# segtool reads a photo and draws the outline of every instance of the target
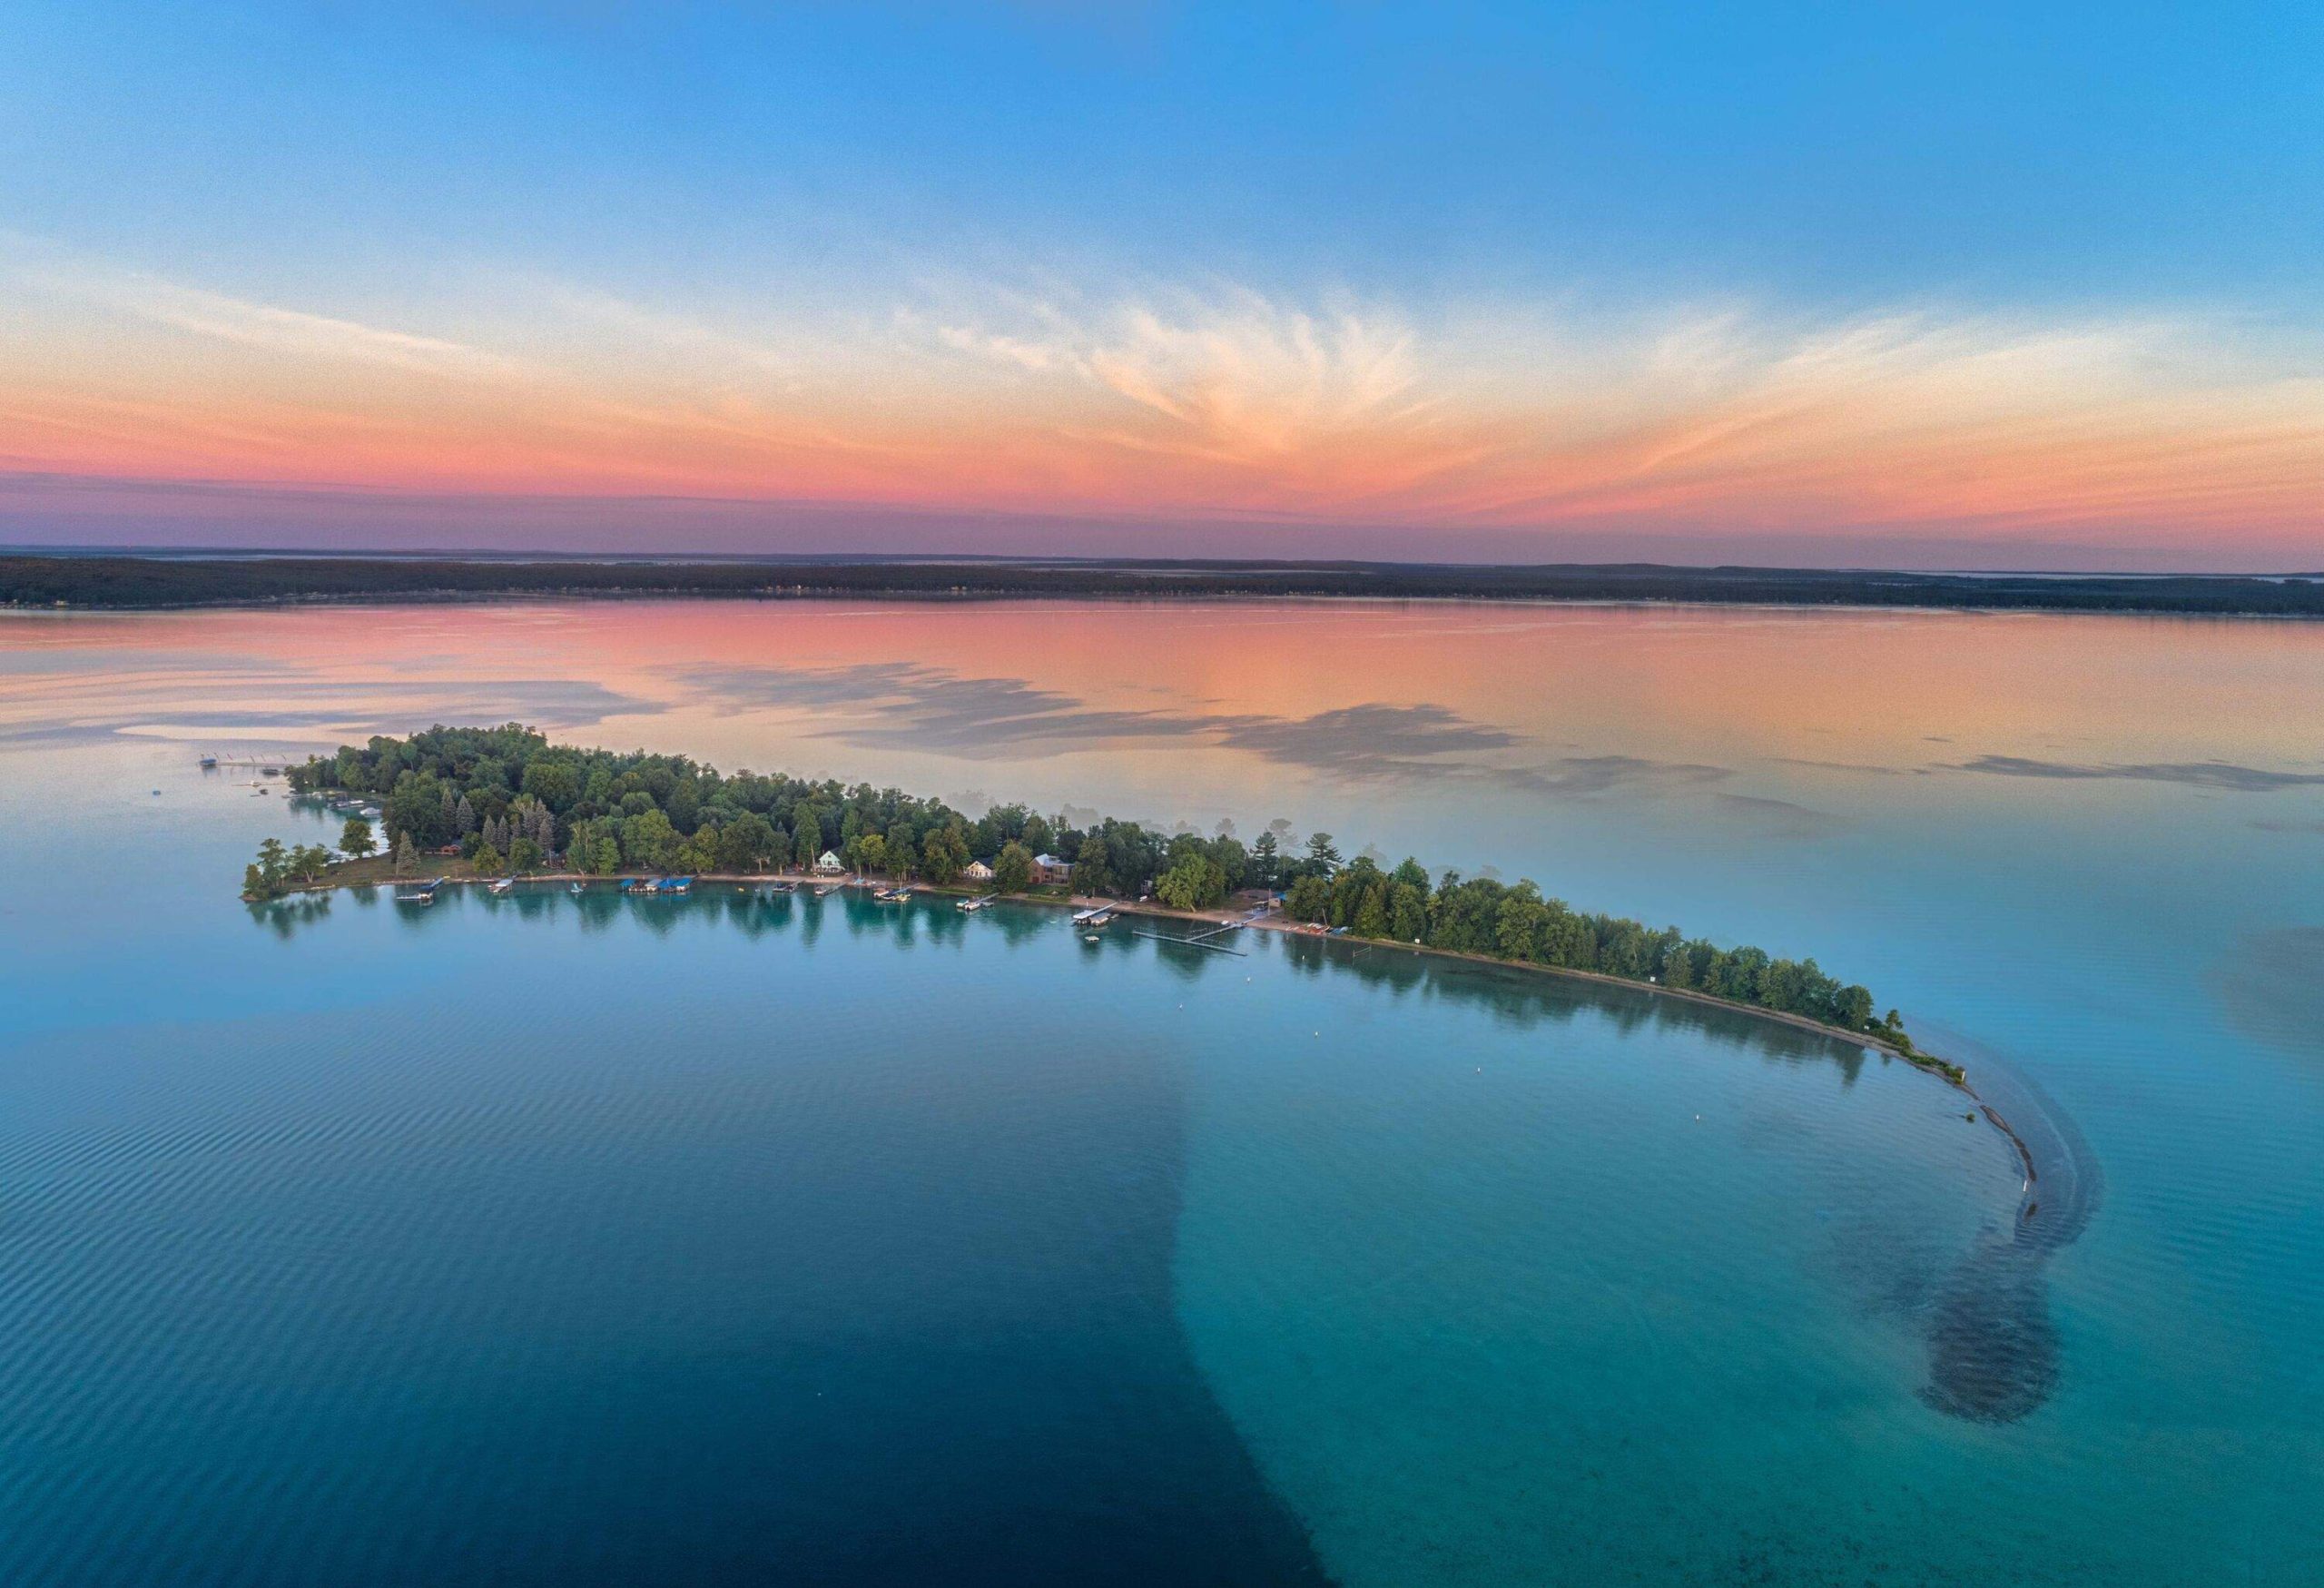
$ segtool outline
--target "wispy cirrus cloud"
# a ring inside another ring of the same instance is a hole
[[[2312,332],[2197,311],[2055,314],[1903,306],[1832,319],[1740,301],[1589,308],[1548,298],[1420,302],[1337,289],[1264,291],[1239,282],[931,278],[704,304],[637,301],[584,284],[479,272],[450,308],[363,317],[252,299],[7,238],[0,271],[42,301],[15,353],[0,349],[0,458],[18,470],[119,478],[186,478],[505,496],[651,496],[992,515],[1000,538],[1011,515],[1167,528],[1246,524],[1255,550],[1272,524],[1325,533],[1407,528],[1417,557],[1457,535],[1522,556],[1530,536],[1687,534],[1733,545],[1802,534],[1868,548],[1936,536],[1995,549],[2027,544],[2240,547],[2220,562],[2314,562],[2324,508],[2324,345]],[[207,360],[267,356],[263,382],[205,380]],[[193,337],[217,351],[151,356],[162,334]]]
[[[15,233],[0,233],[0,268],[20,291],[34,291],[97,307],[156,326],[236,346],[287,354],[325,364],[383,365],[409,370],[470,375],[507,369],[507,360],[454,340],[242,298],[55,249]]]

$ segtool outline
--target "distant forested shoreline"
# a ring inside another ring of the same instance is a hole
[[[815,867],[828,853],[851,871],[1019,894],[1045,884],[1090,897],[1151,898],[1177,912],[1211,910],[1252,889],[1281,894],[1285,914],[1356,937],[1640,982],[1799,1018],[1882,1043],[1959,1080],[1959,1070],[1915,1053],[1895,1010],[1878,1015],[1869,989],[1833,979],[1810,960],[1781,959],[1756,947],[1724,949],[1671,928],[1575,909],[1534,884],[1430,872],[1410,857],[1390,870],[1364,856],[1344,863],[1331,833],[1298,839],[1273,826],[1246,845],[1231,832],[1161,833],[1134,822],[1044,815],[1021,804],[999,804],[976,816],[900,790],[743,771],[728,774],[684,756],[554,745],[537,730],[514,724],[491,728],[433,727],[405,738],[379,737],[288,768],[294,792],[360,795],[379,804],[393,875],[420,877],[454,853],[479,876],[536,873],[751,874]],[[253,900],[330,877],[324,852],[270,842],[244,879]],[[350,822],[348,836],[368,849],[368,824]]]
[[[341,602],[694,597],[745,599],[883,597],[913,599],[1016,598],[1306,598],[1469,599],[2042,610],[2297,617],[2324,616],[2324,574],[2290,577],[1964,574],[1639,564],[1472,566],[1420,563],[895,559],[805,561],[428,558],[252,556],[21,555],[0,557],[0,607],[141,608]]]

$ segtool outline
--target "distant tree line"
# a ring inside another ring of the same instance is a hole
[[[1851,569],[1674,567],[1650,564],[1481,566],[1336,561],[1303,564],[1158,560],[931,563],[921,561],[490,561],[404,558],[21,556],[0,557],[0,605],[130,607],[380,598],[471,599],[507,596],[893,597],[923,598],[1124,597],[1137,598],[1347,597],[1965,607],[2324,616],[2324,577],[2257,577],[2235,576],[1977,575]]]
[[[1288,824],[1276,823],[1246,847],[1226,824],[1211,838],[1103,817],[1080,824],[1012,804],[993,806],[974,819],[943,803],[885,788],[741,771],[728,775],[685,757],[552,745],[539,731],[515,724],[490,728],[433,727],[406,738],[379,737],[288,769],[295,792],[361,794],[379,802],[397,873],[415,875],[431,854],[451,849],[488,875],[563,864],[580,873],[753,873],[813,866],[827,849],[854,870],[950,885],[977,860],[991,866],[995,891],[1019,893],[1036,883],[1036,856],[1065,857],[1073,891],[1093,896],[1151,897],[1176,910],[1206,910],[1248,888],[1281,892],[1287,914],[1362,937],[1655,983],[1880,1035],[1911,1051],[1895,1011],[1876,1021],[1871,992],[1827,975],[1814,962],[1777,958],[1756,947],[1728,949],[1626,918],[1577,911],[1527,882],[1432,875],[1411,857],[1387,871],[1366,855],[1344,863],[1331,833],[1315,833],[1296,850],[1286,847]],[[330,852],[269,842],[244,879],[251,898],[268,899],[320,875]],[[368,824],[349,821],[340,848],[358,857],[371,847]]]

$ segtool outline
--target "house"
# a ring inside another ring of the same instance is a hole
[[[1069,882],[1072,868],[1072,862],[1050,853],[1045,853],[1033,857],[1035,881],[1044,883],[1058,883]]]
[[[995,873],[992,867],[982,861],[972,859],[961,874],[964,880],[973,883],[989,883],[993,880]]]
[[[843,873],[846,869],[844,863],[833,851],[826,849],[816,862],[813,868],[816,873],[827,875],[836,875]]]

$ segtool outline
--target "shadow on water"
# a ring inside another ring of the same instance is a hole
[[[518,1475],[550,1467],[565,1488],[408,1540],[415,1560],[452,1564],[407,1581],[671,1582],[1250,1584],[1326,1582],[1300,1520],[1268,1485],[1195,1360],[1177,1312],[1175,1278],[1189,1071],[1182,1051],[1130,1030],[1093,1051],[991,1030],[959,1042],[893,1042],[873,1035],[912,1012],[865,990],[892,979],[886,943],[918,952],[1069,931],[1056,911],[997,909],[966,916],[947,898],[881,905],[861,893],[780,896],[714,883],[677,900],[539,883],[495,898],[478,886],[447,888],[436,904],[394,906],[393,922],[409,932],[574,922],[696,944],[731,930],[770,938],[769,982],[828,974],[832,1008],[877,1050],[852,1050],[818,1018],[773,1035],[800,1047],[787,1062],[756,1062],[721,1007],[655,1009],[653,1062],[557,1060],[548,1079],[578,1066],[591,1127],[488,1138],[509,1187],[541,1196],[554,1223],[527,1235],[523,1262],[507,1262],[501,1220],[381,1215],[380,1227],[426,1232],[427,1252],[365,1265],[356,1278],[433,1272],[458,1306],[569,1285],[585,1344],[568,1363],[562,1319],[520,1327],[529,1398],[520,1415],[461,1435],[464,1451]],[[460,1069],[459,1087],[527,1098],[535,1078],[522,1064]],[[607,1373],[596,1334],[609,1321],[651,1339]],[[399,1051],[376,1085],[438,1107]],[[868,952],[812,971],[799,961],[819,931],[827,954],[860,934]],[[424,1366],[457,1361],[465,1340],[428,1356],[425,1320],[397,1343]],[[376,1177],[384,1196],[445,1203],[418,1174]],[[535,1546],[556,1570],[497,1570]],[[431,1149],[445,1139],[430,1125],[389,1139]],[[378,1331],[337,1331],[335,1344],[359,1353]],[[474,1118],[535,1119],[530,1108],[481,1110]],[[369,1315],[392,1314],[396,1297],[365,1294]],[[576,1448],[544,1463],[536,1436]]]
[[[2264,1046],[2315,1062],[2324,1054],[2324,926],[2305,925],[2277,928],[2246,934],[2210,972],[2206,981],[2237,1030]]]
[[[1544,974],[1535,970],[1423,955],[1392,946],[1288,935],[1283,941],[1287,962],[1310,975],[1330,971],[1387,988],[1394,996],[1454,1001],[1487,1011],[1498,1022],[1518,1031],[1570,1023],[1580,1014],[1608,1021],[1625,1036],[1644,1029],[1681,1033],[1722,1049],[1748,1052],[1777,1063],[1836,1065],[1845,1084],[1853,1084],[1871,1055],[1867,1050],[1839,1038],[1705,1003],[1659,995],[1647,989]]]
[[[1925,1034],[1933,1048],[1966,1065],[2004,1148],[2026,1167],[2025,1190],[2007,1226],[1989,1228],[1922,1303],[1930,1371],[1921,1399],[1945,1415],[1983,1423],[2009,1423],[2027,1416],[2050,1399],[2059,1381],[2060,1341],[2046,1286],[2047,1261],[2079,1238],[2097,1208],[2102,1181],[2096,1159],[2069,1118],[2028,1079],[1989,1049],[1959,1033],[1931,1026]],[[1553,977],[1518,968],[1435,959],[1387,946],[1293,936],[1284,940],[1286,962],[1305,974],[1343,973],[1389,989],[1395,997],[1450,998],[1487,1008],[1497,1020],[1520,1030],[1568,1022],[1585,1011],[1628,1032],[1651,1026],[1784,1064],[1835,1064],[1845,1086],[1853,1084],[1875,1054],[1845,1040],[1641,989]]]
[[[2102,1185],[2095,1159],[2070,1120],[2032,1082],[1998,1056],[1960,1033],[1929,1028],[1930,1043],[1966,1064],[2008,1150],[2022,1157],[2028,1172],[2024,1198],[2008,1224],[1991,1227],[1915,1307],[1925,1318],[1929,1369],[1921,1398],[1947,1416],[2004,1424],[2024,1418],[2049,1400],[2058,1384],[2060,1340],[2050,1306],[2045,1266],[2089,1224]],[[1651,1028],[1785,1065],[1833,1065],[1844,1087],[1855,1084],[1873,1053],[1845,1040],[1653,991],[1410,953],[1393,946],[1285,936],[1273,941],[1295,973],[1352,975],[1400,999],[1458,1001],[1519,1031],[1569,1023],[1583,1013],[1628,1033]],[[478,906],[530,919],[576,911],[586,929],[602,930],[626,915],[659,937],[689,922],[716,922],[754,936],[794,931],[809,950],[827,925],[841,924],[851,936],[885,933],[901,947],[959,943],[973,922],[945,899],[881,905],[862,893],[773,894],[747,886],[714,885],[686,900],[640,898],[601,885],[575,895],[564,885],[541,885],[494,899],[474,890],[451,890],[453,908]],[[1235,956],[1120,930],[1119,923],[1091,940],[1049,910],[1002,906],[972,918],[978,930],[998,931],[1012,947],[1043,933],[1070,932],[1084,956],[1147,954],[1175,979],[1191,984]],[[253,922],[284,938],[328,914],[330,895],[321,893],[250,907]],[[398,908],[400,919],[419,929],[445,906]]]
[[[301,930],[328,919],[331,911],[331,893],[297,893],[275,900],[246,902],[247,912],[254,924],[286,941]]]

